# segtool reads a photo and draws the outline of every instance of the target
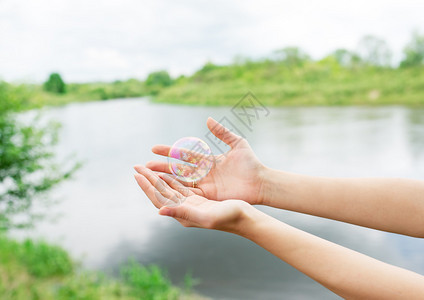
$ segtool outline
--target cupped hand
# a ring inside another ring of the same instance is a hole
[[[219,202],[207,199],[195,193],[174,178],[166,174],[158,174],[143,166],[136,166],[135,168],[138,173],[134,175],[139,185],[151,201],[159,210],[159,214],[172,217],[181,223],[184,227],[195,227],[220,230],[231,232],[236,232],[246,212],[250,206],[246,202],[239,200],[227,200]]]
[[[208,118],[207,125],[210,131],[219,139],[231,147],[227,153],[214,156],[214,165],[208,175],[206,176],[197,183],[197,188],[189,189],[196,194],[212,200],[241,199],[251,204],[260,204],[262,201],[262,193],[261,189],[263,182],[263,175],[265,167],[259,161],[246,140],[230,131],[212,118]],[[170,173],[168,163],[163,161],[152,161],[145,164],[150,170],[161,172]],[[170,146],[164,145],[155,145],[151,150],[156,154],[167,157],[170,150]],[[189,188],[192,183],[182,183]]]

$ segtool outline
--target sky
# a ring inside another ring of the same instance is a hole
[[[151,1],[133,0],[0,0],[0,79],[17,82],[43,82],[51,72],[59,72],[67,82],[104,81],[133,78],[144,79],[150,72],[165,69],[173,76],[191,73],[209,61],[218,64],[231,63],[236,56],[260,58],[270,55],[275,50],[290,46],[299,46],[314,58],[318,59],[338,48],[356,49],[361,36],[371,34],[385,39],[394,53],[394,61],[400,61],[403,47],[409,40],[414,29],[424,33],[424,0],[408,0],[397,1],[385,0],[350,1],[332,0],[308,1],[243,0],[239,1],[184,0],[180,1],[164,0]]]

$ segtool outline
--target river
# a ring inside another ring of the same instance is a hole
[[[208,131],[205,122],[208,115],[219,119],[225,117],[243,131],[260,160],[268,166],[288,171],[321,176],[354,177],[382,176],[424,179],[424,109],[397,107],[322,107],[270,108],[270,113],[255,122],[251,132],[232,116],[231,107],[194,107],[152,103],[147,99],[141,98],[74,104],[45,110],[43,117],[60,121],[63,125],[57,152],[61,159],[72,153],[85,164],[76,174],[74,179],[60,185],[53,193],[54,198],[61,201],[49,210],[58,220],[40,223],[31,234],[61,244],[88,268],[114,273],[120,265],[131,257],[144,264],[157,264],[167,269],[174,283],[180,284],[185,273],[189,272],[201,282],[194,288],[200,293],[215,299],[338,299],[331,292],[249,241],[227,233],[182,227],[175,220],[158,216],[157,211],[135,183],[132,166],[156,158],[149,150],[154,143],[171,144],[182,136],[196,136],[204,139]],[[316,217],[264,207],[260,209],[293,226],[386,262],[424,274],[424,240],[373,230]]]

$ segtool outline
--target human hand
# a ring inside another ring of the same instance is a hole
[[[152,202],[159,210],[160,215],[173,217],[185,227],[195,227],[220,230],[230,232],[238,232],[241,222],[246,219],[247,213],[252,207],[244,201],[238,200],[227,200],[218,202],[206,199],[205,197],[198,195],[171,176],[166,174],[158,174],[143,166],[136,166],[135,170],[139,173],[134,175],[139,185]]]
[[[212,118],[208,118],[207,125],[210,131],[219,139],[231,147],[227,153],[214,156],[215,163],[208,175],[201,179],[197,184],[197,188],[190,188],[191,191],[200,196],[210,199],[222,201],[228,199],[241,199],[251,204],[261,204],[263,199],[262,192],[262,187],[265,169],[256,156],[246,140],[230,131]],[[146,164],[147,168],[159,172],[170,173],[169,167],[167,162],[159,161],[151,161]],[[167,157],[170,150],[170,146],[164,145],[155,145],[152,149],[152,153]],[[191,183],[182,182],[186,187],[190,187]]]

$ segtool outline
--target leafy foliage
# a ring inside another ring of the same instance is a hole
[[[149,74],[145,82],[144,83],[147,89],[149,94],[154,95],[158,94],[161,89],[168,87],[173,84],[173,80],[172,79],[167,71],[158,71]]]
[[[122,278],[132,289],[132,294],[138,298],[143,299],[162,299],[166,300],[177,299],[179,294],[178,290],[171,290],[171,283],[167,277],[159,267],[154,265],[149,267],[144,267],[138,264],[132,259],[128,264],[121,269]],[[162,292],[167,291],[166,294]]]
[[[61,74],[55,73],[51,73],[47,81],[45,82],[43,86],[46,91],[48,92],[60,94],[64,94],[66,91],[66,85],[60,75]]]
[[[27,267],[29,273],[37,277],[46,277],[70,274],[73,269],[73,263],[65,250],[57,246],[50,245],[43,241],[35,242],[27,238],[22,244],[21,251],[18,252],[19,258]]]
[[[328,57],[320,61],[309,61],[298,67],[287,66],[285,62],[266,59],[253,62],[243,65],[236,65],[222,66],[202,74],[198,73],[186,79],[160,91],[153,101],[175,103],[194,105],[235,105],[247,91],[251,90],[264,105],[279,106],[320,105],[424,105],[424,67],[410,68],[396,68],[357,64],[343,66],[333,57]]]
[[[354,67],[360,65],[361,61],[360,55],[352,51],[345,49],[337,49],[329,56],[334,57],[334,58],[340,66],[347,67]]]
[[[234,64],[223,66],[217,66],[210,63],[191,76],[177,81],[171,86],[161,90],[153,101],[173,103],[211,105],[234,105],[246,91],[252,91],[264,105],[286,106],[293,105],[424,105],[424,65],[420,64],[415,68],[394,68],[391,64],[391,52],[386,42],[380,38],[372,36],[366,36],[360,41],[358,52],[345,49],[338,49],[323,59],[316,61],[310,59],[308,54],[296,47],[285,48],[274,53],[271,58],[266,58],[254,60],[245,59]],[[424,39],[415,37],[407,48],[411,52],[410,57],[415,57],[410,61],[421,61],[421,53],[424,46]]]
[[[359,55],[364,63],[369,65],[376,66],[389,66],[391,61],[392,54],[387,43],[382,39],[378,37],[370,35],[366,35],[360,40],[359,45],[358,52],[359,50]]]
[[[74,267],[71,259],[66,251],[60,247],[49,244],[43,241],[34,242],[33,240],[27,239],[22,242],[13,241],[8,239],[3,236],[0,236],[0,258],[1,256],[0,262],[4,263],[3,259],[13,259],[21,264],[26,266],[29,274],[38,277],[47,277],[67,275],[72,273]]]
[[[410,67],[419,66],[424,64],[424,35],[419,34],[418,32],[414,32],[410,42],[408,44],[405,48],[404,50],[404,54],[405,58],[402,61],[400,65],[402,67]]]
[[[311,59],[308,54],[298,47],[286,47],[265,58],[253,59],[237,55],[232,64],[226,65],[217,65],[209,61],[191,76],[180,76],[173,80],[166,71],[152,72],[145,81],[132,79],[123,81],[87,83],[71,83],[67,85],[67,94],[45,93],[40,87],[28,85],[14,88],[32,90],[32,95],[22,104],[25,109],[47,105],[60,105],[68,103],[154,95],[154,101],[187,104],[220,105],[232,105],[250,89],[264,104],[271,105],[418,105],[424,104],[423,87],[424,76],[422,70],[424,63],[424,37],[416,32],[404,51],[405,57],[401,64],[401,68],[395,68],[391,63],[391,51],[387,43],[381,38],[369,35],[360,40],[357,51],[346,49],[337,49],[319,61]]]
[[[287,66],[292,67],[298,67],[303,65],[310,59],[308,54],[307,54],[299,48],[297,47],[287,47],[280,50],[277,50],[274,52],[275,60],[281,62]]]
[[[161,71],[154,72],[149,74],[145,82],[146,86],[159,86],[164,87],[169,86],[172,84],[172,80],[168,72],[163,70]]]
[[[66,251],[59,246],[51,245],[43,241],[26,240],[22,242],[17,242],[0,234],[0,299],[11,300],[42,299],[53,300],[99,300],[108,299],[113,300],[117,299],[130,300],[143,299],[148,300],[201,299],[191,292],[191,285],[185,284],[185,291],[173,286],[163,270],[156,266],[144,267],[132,260],[124,265],[121,270],[122,276],[116,279],[111,279],[99,272],[77,272],[75,264],[70,258]],[[185,280],[191,284],[195,282],[190,275],[186,275]]]
[[[57,142],[58,124],[50,123],[43,127],[36,125],[37,117],[29,125],[18,121],[15,112],[20,110],[21,104],[27,102],[27,97],[31,96],[31,91],[19,88],[15,88],[5,83],[0,83],[0,160],[0,230],[5,230],[15,227],[26,227],[32,225],[35,219],[39,218],[43,215],[35,213],[32,209],[35,202],[42,199],[51,188],[63,180],[69,178],[78,167],[77,163],[65,171],[61,171],[58,165],[53,162],[54,157],[52,148]]]

